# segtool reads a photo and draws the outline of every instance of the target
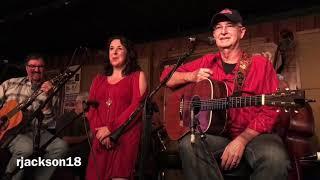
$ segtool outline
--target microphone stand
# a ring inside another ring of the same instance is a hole
[[[143,175],[145,165],[146,163],[146,158],[147,158],[149,154],[150,140],[151,142],[152,120],[153,112],[156,112],[154,107],[152,101],[153,96],[160,90],[160,88],[164,87],[165,85],[176,71],[189,56],[193,54],[194,51],[197,44],[197,42],[193,42],[192,44],[191,42],[191,48],[183,56],[179,58],[176,64],[166,77],[162,80],[158,86],[152,91],[150,93],[145,99],[144,102],[144,110],[142,119],[144,126],[143,125],[143,130],[141,142],[141,154],[139,160],[140,163],[139,168],[139,180],[144,180],[144,173]]]
[[[58,137],[58,136],[62,131],[76,120],[80,118],[80,117],[85,118],[86,118],[85,113],[89,111],[90,107],[96,108],[95,107],[95,105],[86,103],[87,102],[83,102],[83,111],[75,116],[75,117],[72,118],[72,120],[64,124],[61,128],[57,130],[53,137],[52,137],[45,143],[41,146],[40,151],[44,151],[47,146],[56,138]]]
[[[198,116],[193,113],[193,109],[191,115],[192,116],[194,117],[191,117],[192,120],[190,125],[191,129],[191,140],[190,140],[192,145],[194,144],[196,139],[195,134],[195,128],[199,132],[200,140],[202,147],[204,151],[208,158],[208,162],[213,168],[217,174],[216,174],[214,179],[218,179],[222,180],[223,178],[223,176],[221,172],[218,164],[214,157],[213,153],[210,153],[209,148],[208,142],[206,140],[206,136],[205,132],[203,132],[200,126],[200,124]]]
[[[74,71],[70,71],[69,68],[64,74],[62,80],[57,86],[57,89],[53,90],[55,91],[49,95],[44,103],[42,103],[40,107],[33,113],[35,117],[39,117],[38,116],[38,114],[42,114],[42,110],[48,102],[52,100],[52,99],[60,90],[66,83],[68,81],[72,78],[81,67],[81,65],[79,65]],[[40,147],[40,133],[42,122],[44,116],[42,116],[38,121],[36,129],[37,129],[35,137],[34,150],[34,154],[37,155],[41,156],[42,155],[47,145],[48,145],[51,143],[45,143],[45,144]],[[50,140],[56,138],[54,135],[54,138],[49,139],[48,141],[52,141],[54,140]],[[31,115],[31,119],[35,118],[32,116]]]
[[[142,100],[141,99],[140,104],[130,116],[126,122],[125,122],[117,129],[108,136],[112,142],[116,143],[121,135],[128,129],[126,129],[130,124],[137,116],[140,111],[144,108],[145,102],[147,100],[153,99],[152,98],[157,91],[166,84],[173,74],[184,61],[187,58],[194,52],[195,47],[196,43],[192,43],[192,46],[186,54],[179,58],[176,64],[172,70],[169,73],[160,83],[157,87]]]
[[[143,122],[143,129],[140,148],[141,148],[139,160],[140,163],[139,168],[139,179],[142,180],[144,179],[143,170],[144,170],[146,157],[148,157],[148,150],[150,145],[150,141],[152,121],[153,112],[155,112],[155,106],[153,102],[152,101],[152,97],[158,92],[160,88],[165,86],[165,85],[169,80],[172,76],[173,74],[182,64],[194,51],[197,43],[191,43],[191,47],[186,54],[179,58],[176,64],[167,76],[161,81],[159,85],[144,98],[140,103],[140,104],[130,116],[127,121],[122,124],[119,128],[109,135],[110,140],[114,143],[118,142],[119,137],[128,130],[127,128],[142,110],[143,110],[142,122]]]
[[[90,105],[89,104],[87,108],[84,108],[84,111],[72,118],[72,120],[64,124],[61,128],[57,130],[55,134],[45,143],[40,147],[40,151],[42,152],[46,150],[44,149],[54,140],[58,137],[60,133],[64,130],[71,124],[76,120],[80,118],[86,118],[85,113],[88,112],[89,108],[89,106],[92,106]]]

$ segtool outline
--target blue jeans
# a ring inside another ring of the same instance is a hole
[[[244,152],[241,163],[246,163],[242,160],[245,159],[253,171],[250,177],[251,180],[286,180],[288,175],[288,170],[290,167],[290,160],[282,141],[278,135],[272,134],[261,134],[248,143]],[[215,167],[214,163],[211,163],[210,158],[214,157],[219,160],[225,148],[231,140],[222,136],[207,135],[206,139],[208,146],[208,154],[204,149],[199,136],[196,137],[196,143],[191,146],[190,139],[190,134],[188,134],[179,141],[179,149],[182,162],[183,172],[186,179],[191,180],[199,179],[200,180],[221,180],[223,179],[215,169],[219,169],[220,164],[215,164],[219,167]]]
[[[6,173],[13,173],[16,169],[20,169],[13,175],[12,180],[19,180],[23,179],[23,174],[24,170],[17,167],[17,160],[24,156],[24,159],[32,155],[33,151],[33,139],[32,131],[24,134],[18,134],[9,145],[8,148],[12,155],[12,156],[8,164],[6,169]],[[67,143],[61,139],[57,138],[46,147],[46,152],[42,158],[47,159],[53,159],[64,158],[68,148]],[[37,167],[33,172],[33,179],[38,180],[49,180],[55,171],[56,167],[53,166],[49,167]],[[54,136],[47,131],[43,130],[41,132],[40,146],[45,143],[49,138]]]

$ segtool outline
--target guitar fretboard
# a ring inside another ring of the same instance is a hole
[[[21,110],[19,108],[15,107],[15,108],[11,110],[11,111],[6,114],[8,115],[6,115],[8,119],[12,118],[15,114],[19,112]]]
[[[256,96],[251,96],[235,97],[231,97],[216,99],[211,99],[206,101],[202,101],[200,102],[201,106],[201,111],[216,110],[222,110],[230,108],[237,108],[251,106],[260,106],[265,104],[265,95],[258,95]]]

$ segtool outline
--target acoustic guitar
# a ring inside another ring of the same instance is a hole
[[[193,110],[194,117],[197,117],[199,126],[202,131],[211,134],[221,135],[226,132],[227,118],[226,110],[229,108],[238,108],[250,106],[264,106],[262,105],[282,107],[286,109],[302,107],[306,103],[304,90],[289,90],[281,91],[271,94],[266,94],[250,96],[233,97],[228,93],[225,82],[223,82],[207,79],[196,83],[189,83],[183,86],[173,89],[169,88],[165,88],[164,107],[165,128],[170,139],[174,140],[178,140],[190,131],[191,115],[191,110]]]
[[[6,133],[7,133],[11,130],[16,127],[21,123],[23,119],[23,115],[20,108],[18,107],[20,107],[17,101],[13,100],[11,100],[4,104],[4,105],[0,110],[0,140],[2,140]]]

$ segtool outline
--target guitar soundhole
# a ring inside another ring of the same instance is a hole
[[[195,116],[196,115],[200,112],[201,108],[201,104],[200,97],[198,96],[194,96],[192,99],[191,103],[191,107],[189,108],[193,108],[194,112]]]
[[[7,124],[8,120],[8,117],[6,116],[1,116],[0,119],[0,129],[2,130],[6,129],[8,122]]]

